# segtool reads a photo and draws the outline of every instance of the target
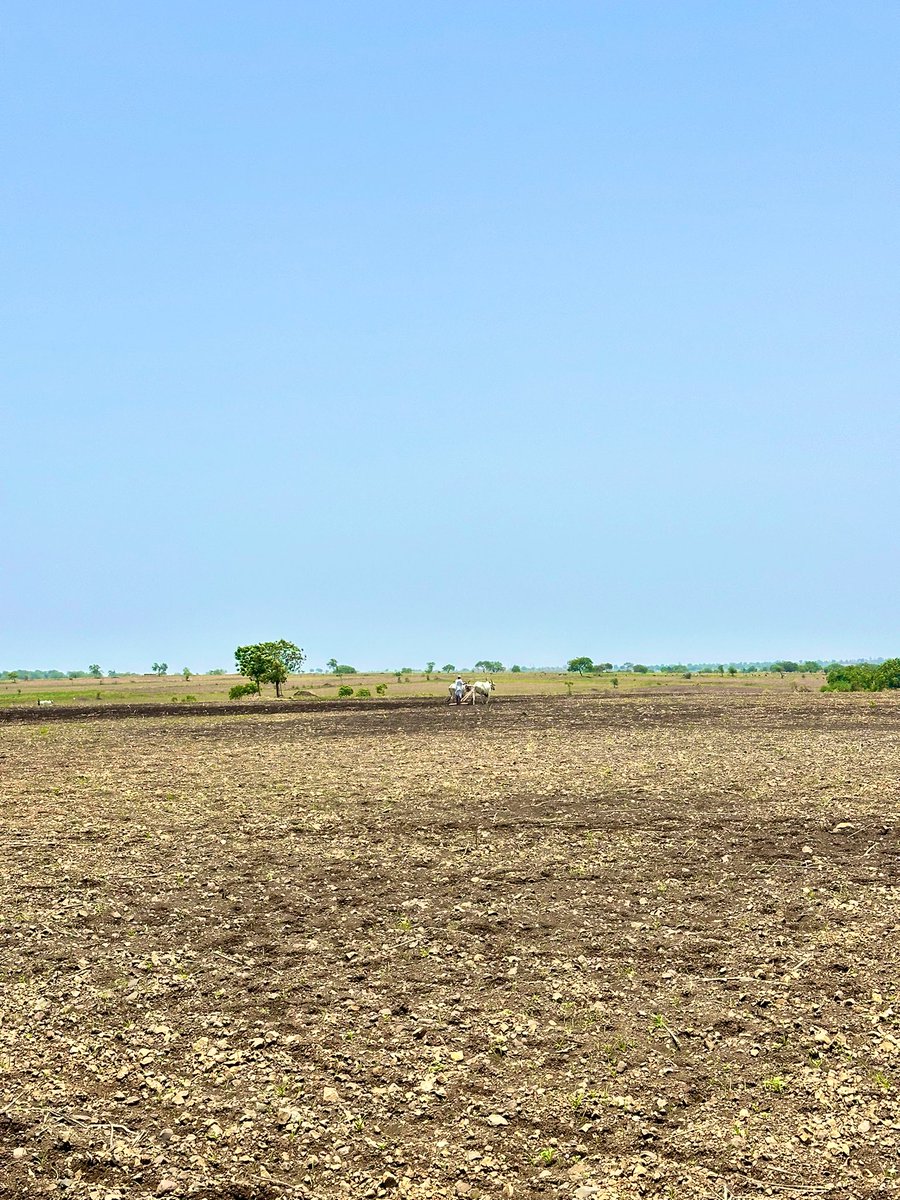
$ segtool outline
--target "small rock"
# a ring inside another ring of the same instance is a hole
[[[26,1155],[26,1148],[18,1147],[13,1149],[12,1155],[13,1159],[18,1160],[23,1159]]]
[[[503,1126],[508,1125],[508,1121],[505,1117],[498,1113],[492,1113],[487,1118],[488,1125],[497,1126]]]
[[[176,1191],[178,1185],[177,1185],[176,1181],[170,1178],[164,1178],[157,1187],[155,1194],[158,1196],[168,1195]]]
[[[835,825],[831,830],[832,834],[851,831],[856,828],[854,824],[848,821],[843,821]]]
[[[326,1087],[323,1088],[323,1101],[327,1103],[337,1103],[339,1100],[338,1090],[333,1087]]]

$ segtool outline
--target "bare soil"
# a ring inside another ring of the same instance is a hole
[[[508,700],[472,710],[438,703],[320,705],[125,715],[3,713],[0,734],[0,1199],[53,1195],[98,1200],[190,1195],[210,1200],[277,1200],[282,1197],[571,1197],[576,1200],[824,1195],[845,1200],[893,1194],[900,1186],[900,996],[898,990],[900,703],[890,697],[778,694]]]

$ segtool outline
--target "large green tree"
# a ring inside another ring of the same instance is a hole
[[[567,664],[567,670],[570,672],[576,672],[582,675],[593,671],[594,667],[592,659],[586,656],[581,656],[569,660]]]
[[[237,648],[235,652],[235,659],[238,673],[251,680],[260,693],[262,683],[274,684],[277,697],[282,697],[282,685],[287,679],[289,673],[299,671],[305,656],[304,652],[293,643],[282,639],[277,641],[261,643]]]

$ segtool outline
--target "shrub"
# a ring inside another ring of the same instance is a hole
[[[860,664],[847,666],[835,665],[829,668],[826,675],[826,683],[822,690],[833,691],[875,691],[900,688],[900,659],[888,659],[880,665]]]
[[[876,678],[881,689],[893,689],[900,688],[900,659],[888,659],[876,669]]]
[[[338,690],[338,697],[343,698],[352,697],[354,689],[347,685],[342,685]]]
[[[229,690],[229,699],[239,699],[245,696],[257,694],[257,688],[255,684],[251,683],[233,685]]]
[[[371,698],[371,691],[367,688],[363,687],[356,690],[356,696],[359,698]]]
[[[388,685],[383,682],[376,685],[375,690],[378,696],[383,696],[386,694]]]

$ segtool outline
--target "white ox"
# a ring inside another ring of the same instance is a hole
[[[490,679],[467,684],[462,698],[463,702],[470,702],[474,705],[480,697],[485,703],[489,702],[492,692],[496,690],[496,686]],[[448,689],[450,704],[455,698],[455,684],[450,684]]]

